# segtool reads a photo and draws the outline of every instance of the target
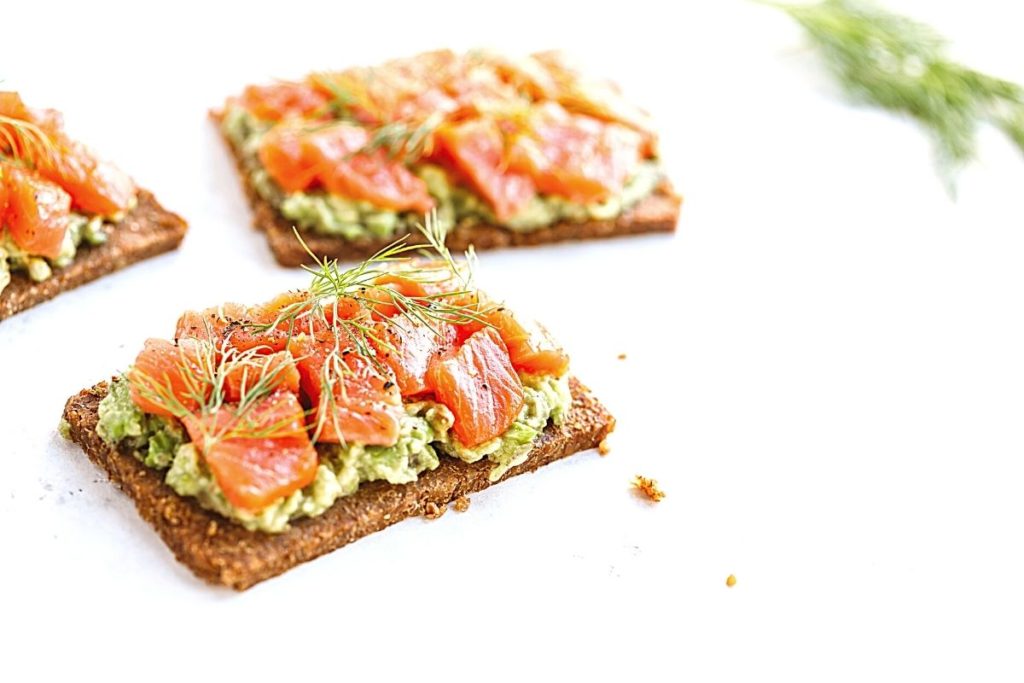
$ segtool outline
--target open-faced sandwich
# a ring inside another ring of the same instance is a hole
[[[255,213],[255,225],[266,233],[277,260],[286,266],[309,262],[309,254],[292,237],[292,226],[298,226],[312,253],[333,258],[364,258],[413,228],[424,212],[435,208],[448,234],[448,246],[457,249],[529,244],[675,229],[680,205],[659,163],[657,139],[644,112],[627,102],[612,83],[588,78],[553,51],[516,59],[481,50],[460,54],[442,50],[369,67],[309,75],[305,80],[247,87],[239,97],[231,97],[215,117],[234,155]]]
[[[434,513],[467,494],[600,443],[615,422],[585,387],[569,375],[569,359],[540,325],[529,323],[475,288],[469,261],[456,263],[448,254],[436,224],[423,231],[435,258],[406,258],[415,247],[400,241],[348,271],[325,259],[312,268],[312,286],[254,306],[228,304],[180,316],[173,340],[149,339],[128,372],[79,393],[67,402],[61,429],[134,500],[140,514],[156,529],[180,561],[206,581],[242,589],[405,518]]]
[[[187,228],[182,218],[163,209],[149,192],[138,189],[130,178],[114,166],[95,157],[91,151],[65,134],[61,115],[56,110],[27,108],[17,93],[0,91],[0,320],[117,269],[177,247]]]

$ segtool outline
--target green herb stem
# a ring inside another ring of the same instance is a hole
[[[978,124],[986,122],[1002,130],[1024,153],[1024,88],[1012,82],[991,76],[953,62],[946,55],[947,42],[929,27],[917,21],[889,12],[866,0],[825,0],[811,5],[793,5],[766,3],[785,11],[805,29],[812,42],[821,51],[830,72],[853,99],[913,117],[928,129],[934,141],[940,170],[949,190],[953,193],[955,172],[976,156]]]

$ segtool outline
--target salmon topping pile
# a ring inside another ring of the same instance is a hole
[[[113,166],[97,158],[84,146],[68,137],[64,131],[62,116],[54,110],[28,108],[16,92],[2,91],[0,95],[0,232],[6,231],[13,243],[27,254],[54,259],[59,255],[73,212],[110,217],[128,210],[134,201],[137,190],[132,180]]]
[[[541,193],[585,204],[604,201],[619,194],[641,161],[655,157],[658,143],[645,113],[627,102],[612,83],[587,78],[558,52],[547,52],[516,59],[479,50],[463,54],[442,50],[368,67],[313,74],[303,80],[248,87],[241,96],[228,100],[228,107],[239,107],[271,127],[259,143],[258,158],[272,179],[288,193],[318,188],[339,196],[398,211],[426,211],[435,204],[424,182],[409,169],[421,161],[442,166],[452,182],[466,187],[486,201],[500,222],[514,217]]]
[[[286,293],[254,307],[231,303],[200,311],[187,311],[178,319],[174,340],[149,339],[126,375],[133,403],[144,413],[180,420],[227,500],[241,510],[256,511],[314,481],[319,460],[314,443],[389,446],[398,443],[406,402],[433,400],[447,407],[453,415],[452,437],[469,449],[503,436],[525,406],[522,375],[563,376],[569,359],[541,327],[524,322],[479,292],[444,251],[447,260],[432,261],[395,259],[410,247],[402,246],[376,261],[343,272],[325,261],[310,289]],[[443,245],[443,234],[433,243]]]

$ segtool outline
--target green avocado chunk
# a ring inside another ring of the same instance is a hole
[[[121,377],[111,382],[107,396],[99,403],[97,433],[105,442],[129,447],[134,454],[148,466],[160,469],[168,467],[179,447],[187,438],[181,426],[174,421],[161,417],[142,413],[131,399],[128,382]]]

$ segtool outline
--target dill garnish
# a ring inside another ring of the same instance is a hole
[[[426,245],[403,237],[352,268],[340,269],[336,260],[318,259],[295,233],[317,265],[304,267],[313,276],[308,295],[282,307],[273,321],[266,323],[242,323],[238,326],[260,331],[287,330],[288,343],[303,333],[326,345],[322,359],[320,403],[311,410],[318,415],[312,439],[316,442],[331,419],[335,435],[341,438],[337,400],[347,398],[345,380],[358,374],[359,363],[365,362],[387,374],[377,355],[379,349],[395,350],[380,332],[390,327],[403,332],[410,325],[423,325],[439,337],[441,324],[489,323],[483,318],[494,306],[481,302],[474,285],[475,253],[468,249],[465,261],[456,261],[445,245],[446,232],[433,211],[419,228]],[[208,328],[206,340],[198,339],[192,355],[179,345],[179,366],[185,401],[169,377],[151,377],[133,369],[128,376],[142,396],[184,421],[196,415],[211,415],[226,406],[225,391],[228,375],[243,373],[241,400],[230,408],[237,419],[205,436],[208,443],[238,434],[256,438],[272,436],[288,424],[256,424],[246,416],[276,389],[284,365],[259,367],[259,359],[271,350],[265,346],[239,352],[226,337],[217,343],[209,342],[217,336]],[[411,295],[377,281],[384,275],[397,275],[408,282],[422,284],[427,294]],[[371,310],[383,304],[395,307],[396,315],[372,317]],[[357,310],[354,315],[342,314],[341,308],[353,303]],[[247,381],[250,367],[253,373],[252,382]],[[418,254],[430,260],[417,259]]]
[[[388,156],[393,159],[399,159],[406,163],[414,162],[432,151],[433,140],[432,135],[444,120],[444,114],[438,111],[433,113],[416,126],[404,121],[396,121],[384,124],[375,130],[366,145],[353,154],[368,154],[380,149],[387,149]]]
[[[791,5],[768,2],[764,3],[785,11],[806,30],[813,44],[820,50],[831,73],[852,99],[911,116],[926,127],[934,140],[939,169],[948,189],[953,192],[955,172],[975,157],[977,126],[984,121],[1001,130],[1024,152],[1024,88],[1012,82],[988,75],[953,62],[946,55],[947,41],[925,24],[890,12],[866,0],[824,0],[813,5]]]
[[[286,305],[276,320],[265,327],[277,327],[286,322],[301,322],[307,316],[323,315],[325,309],[344,299],[351,299],[370,308],[383,302],[392,304],[399,312],[400,317],[414,323],[421,323],[437,331],[432,323],[441,322],[464,324],[472,321],[485,323],[482,316],[484,312],[474,290],[476,256],[470,247],[462,264],[456,261],[445,244],[446,231],[432,210],[419,230],[427,244],[414,243],[405,236],[385,247],[366,260],[349,269],[341,270],[336,260],[317,257],[307,246],[296,230],[296,237],[317,265],[302,267],[314,277],[309,289],[310,299]],[[398,273],[404,279],[429,285],[456,280],[459,285],[459,290],[412,296],[376,281],[380,276]],[[412,258],[409,254],[418,254],[431,260],[423,261]],[[458,303],[453,300],[469,297],[470,303]],[[339,319],[338,324],[348,324],[347,320]]]
[[[196,354],[190,356],[182,346],[178,347],[178,363],[184,398],[197,407],[190,407],[182,400],[169,377],[153,377],[134,368],[126,376],[143,398],[165,409],[180,420],[190,419],[196,415],[211,415],[226,406],[226,389],[228,377],[242,371],[241,394],[234,408],[235,419],[215,426],[213,432],[204,434],[207,444],[236,436],[252,438],[269,438],[280,434],[281,429],[287,426],[291,419],[269,424],[256,424],[248,417],[253,408],[276,390],[279,378],[287,366],[279,363],[276,367],[258,364],[258,359],[269,351],[269,347],[257,347],[242,351],[231,346],[226,339],[217,343],[195,340],[196,344],[191,348]],[[199,421],[195,426],[204,427]]]
[[[16,118],[0,115],[0,156],[5,157],[33,165],[37,165],[54,154],[54,144],[49,135],[34,123]]]
[[[313,73],[310,77],[311,83],[330,92],[330,98],[318,115],[326,116],[333,121],[356,122],[355,109],[361,109],[379,122],[365,145],[349,154],[348,158],[361,154],[370,154],[379,149],[386,150],[390,158],[400,160],[404,163],[412,163],[432,151],[433,134],[445,119],[445,112],[435,111],[421,121],[403,120],[385,121],[368,87],[374,81],[376,70],[366,67],[360,79],[348,74]]]
[[[394,350],[390,343],[380,335],[375,322],[404,331],[403,320],[413,325],[421,324],[440,337],[439,323],[465,324],[473,321],[490,327],[484,316],[490,307],[481,302],[474,288],[475,253],[468,249],[464,263],[457,263],[445,245],[446,231],[432,210],[419,228],[428,249],[403,237],[352,268],[341,270],[336,260],[320,259],[309,249],[296,230],[296,237],[317,265],[303,267],[313,276],[308,299],[284,306],[276,319],[264,328],[286,326],[300,329],[314,320],[327,325],[334,342],[324,360],[321,378],[322,390],[314,441],[322,434],[328,418],[334,420],[334,433],[341,436],[335,389],[345,398],[345,377],[354,373],[345,359],[352,349],[378,369],[382,369],[374,347]],[[428,285],[456,280],[459,289],[414,296],[377,282],[381,276],[396,273],[407,280]],[[361,315],[350,318],[337,314],[339,301],[355,301],[366,312],[383,303],[392,305],[399,314],[376,321]],[[416,251],[433,260],[422,262],[410,257]]]
[[[351,109],[354,105],[359,104],[363,101],[330,74],[324,73],[313,73],[310,77],[310,82],[316,86],[326,89],[330,93],[331,97],[325,105],[324,110],[317,113],[315,118],[324,115],[337,120],[352,120]]]

